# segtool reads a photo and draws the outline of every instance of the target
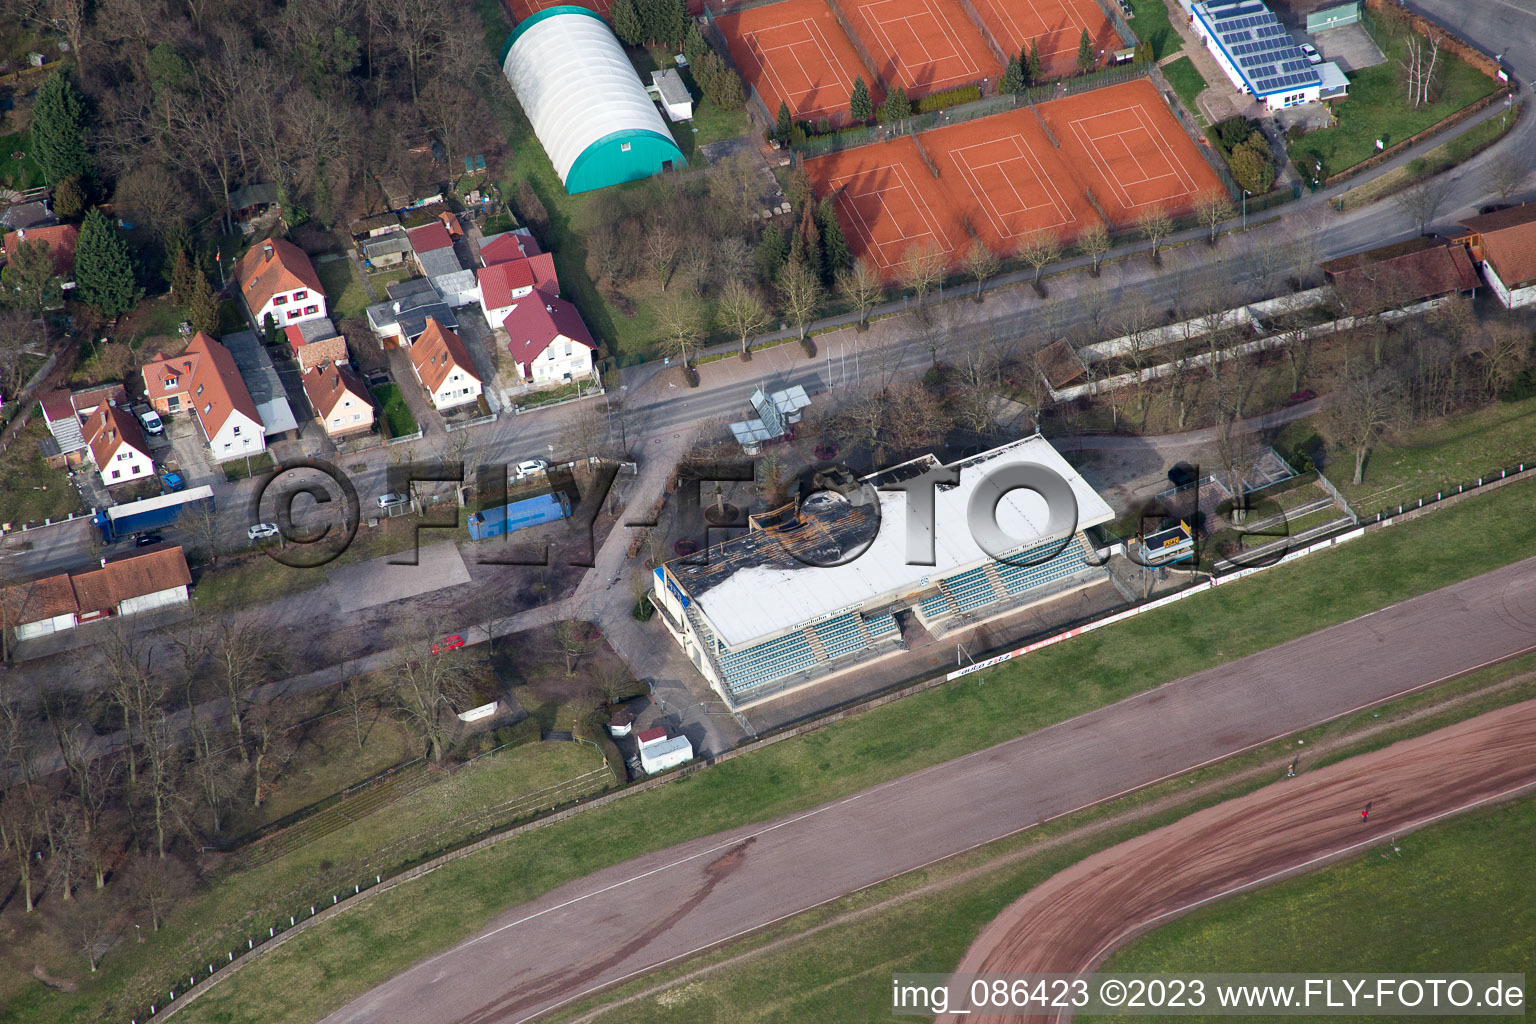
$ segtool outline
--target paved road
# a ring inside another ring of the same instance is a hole
[[[1390,842],[1455,813],[1528,792],[1536,783],[1536,701],[1495,711],[1313,772],[1304,769],[1295,779],[1282,779],[1258,791],[1199,812],[1087,858],[1040,884],[1007,908],[983,930],[955,970],[961,974],[1077,973],[1090,971],[1132,937],[1215,899]],[[1061,1019],[1055,1013],[996,1015],[939,1015],[938,1024],[1010,1024]],[[1210,963],[1208,969],[1233,969],[1233,965]]]
[[[1531,559],[1195,675],[1001,745],[924,770],[810,811],[690,842],[604,870],[506,912],[479,936],[398,976],[327,1018],[327,1024],[361,1024],[404,1019],[423,1024],[511,1024],[608,984],[897,874],[1403,692],[1435,683],[1493,660],[1536,649],[1536,559]]]

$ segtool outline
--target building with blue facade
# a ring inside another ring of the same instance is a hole
[[[904,637],[924,630],[937,637],[1107,579],[1106,569],[1082,531],[1115,518],[1112,509],[1044,439],[1037,434],[960,461],[958,483],[934,487],[933,564],[910,564],[904,491],[879,489],[942,466],[932,455],[872,475],[841,492],[821,491],[800,502],[749,519],[750,531],[700,553],[666,563],[654,571],[652,599],[674,640],[731,707],[741,708],[785,693],[906,646]],[[1064,516],[1034,490],[1008,489],[995,502],[996,523],[1013,544],[995,559],[980,546],[970,528],[977,503],[987,504],[986,482],[993,471],[1017,466],[1044,466],[1066,483],[1076,504],[1075,515]]]

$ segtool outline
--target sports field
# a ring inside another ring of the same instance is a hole
[[[1003,72],[988,46],[956,0],[842,0],[843,9],[870,54],[881,77],[888,85],[899,84],[914,98],[992,79],[994,86]]]
[[[1039,228],[1053,231],[1065,243],[1100,216],[1089,197],[1090,190],[1112,228],[1130,228],[1144,208],[1158,204],[1173,217],[1190,211],[1200,193],[1223,188],[1220,181],[1148,81],[1140,80],[1028,108],[1022,108],[804,162],[818,196],[832,196],[854,253],[869,258],[886,276],[895,277],[914,249],[931,240],[956,263],[974,236],[1001,255],[1013,254],[1023,236]],[[925,152],[939,173],[936,179],[922,156]]]
[[[1064,157],[1075,169],[1083,186],[1090,186],[1112,225],[1119,227],[1130,225],[1146,206],[1160,205],[1172,216],[1189,212],[1200,193],[1223,189],[1220,181],[1149,80],[1143,79],[1039,105],[1040,113],[1061,144]]]
[[[877,105],[884,95],[865,69],[855,49],[823,0],[787,0],[718,17],[715,22],[727,41],[732,60],[750,86],[756,89],[770,113],[777,111],[781,102],[787,104],[795,119],[813,121],[824,116],[838,123],[849,116],[849,104],[854,77],[863,77]]]
[[[1040,54],[1043,72],[1046,77],[1066,76],[1078,70],[1076,59],[1082,30],[1087,30],[1097,52],[1119,48],[1122,44],[1107,16],[1094,0],[971,0],[985,27],[1007,55],[1020,55],[1035,40]]]

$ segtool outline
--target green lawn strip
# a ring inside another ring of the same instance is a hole
[[[1391,442],[1377,444],[1368,455],[1361,485],[1352,484],[1353,460],[1351,453],[1335,452],[1335,460],[1327,469],[1328,478],[1363,517],[1378,511],[1477,480],[1481,475],[1526,461],[1536,461],[1536,398],[1512,402],[1498,402],[1465,414],[1412,427],[1394,436]]]
[[[107,999],[119,1015],[145,1009],[156,991],[173,980],[177,972],[224,950],[244,948],[246,939],[291,915],[306,916],[309,905],[330,904],[330,896],[400,864],[428,857],[446,845],[472,834],[471,824],[453,825],[455,821],[495,803],[547,788],[602,764],[598,754],[583,743],[534,743],[482,759],[335,832],[325,835],[273,862],[216,879],[191,902],[177,909],[159,932],[142,945],[121,942],[96,975],[83,976],[78,993],[53,992],[36,985],[0,1011],[0,1020],[27,1022],[93,1020]],[[281,1001],[298,998],[299,992],[271,994]],[[293,1019],[287,1011],[265,1019]]]
[[[1298,167],[1311,168],[1315,157],[1322,158],[1325,175],[1336,175],[1375,154],[1377,140],[1382,139],[1387,147],[1400,143],[1496,90],[1498,84],[1459,58],[1443,50],[1436,99],[1417,108],[1409,107],[1399,72],[1405,44],[1401,37],[1390,41],[1385,51],[1387,62],[1364,69],[1350,76],[1349,97],[1334,107],[1338,120],[1337,126],[1310,132],[1288,147],[1293,161]]]
[[[1165,925],[1112,956],[1102,969],[1107,972],[1162,973],[1219,970],[1235,972],[1300,972],[1334,970],[1403,974],[1460,971],[1531,973],[1536,970],[1536,899],[1530,878],[1530,836],[1536,832],[1536,797],[1480,810],[1396,840],[1399,851],[1383,858],[1389,843],[1322,871],[1227,899]],[[1102,1021],[1142,1019],[1125,1016],[1084,1017]],[[1182,1018],[1190,1021],[1218,1018],[1212,1015]]]
[[[1155,60],[1161,60],[1171,54],[1180,52],[1184,41],[1171,24],[1167,3],[1163,0],[1129,0],[1135,16],[1127,23],[1138,40],[1152,43]]]
[[[1505,134],[1518,120],[1506,114],[1483,122],[1407,164],[1347,192],[1341,197],[1343,210],[1348,210],[1369,204],[1463,163],[1490,146]]]
[[[327,581],[323,571],[287,566],[264,554],[254,552],[235,556],[222,556],[218,562],[202,568],[196,578],[193,599],[199,607],[214,609],[245,607],[276,600],[287,595],[322,585]]]
[[[20,192],[39,187],[46,183],[43,169],[33,156],[33,149],[29,131],[0,135],[0,184]],[[13,155],[18,153],[23,154],[18,158]]]
[[[311,1009],[334,1008],[409,965],[473,932],[500,909],[526,901],[564,882],[673,843],[807,808],[1028,732],[1159,684],[1245,655],[1507,563],[1536,542],[1536,520],[1528,515],[1532,488],[1522,483],[1470,500],[1453,511],[1371,534],[1335,552],[1303,560],[1047,649],[956,685],[939,687],[815,732],[759,750],[672,784],[529,833],[446,867],[398,892],[387,893],[286,945],[211,993],[207,1009],[192,1008],[192,1020],[262,1020],[261,991],[324,988]],[[653,828],[658,819],[674,823],[665,833]]]
[[[1200,116],[1200,112],[1195,99],[1207,88],[1208,84],[1190,58],[1185,56],[1161,66],[1162,72],[1176,93],[1191,113]]]
[[[1304,762],[1303,772],[1536,696],[1536,655],[1471,675],[1432,693],[1415,695],[1301,734],[1304,747],[1288,739],[1146,789],[871,888],[803,914],[749,938],[651,973],[552,1015],[551,1021],[584,1019],[602,1006],[616,1004],[664,984],[667,988],[593,1017],[605,1024],[658,1019],[666,1011],[681,1011],[696,1019],[790,1020],[877,1019],[888,998],[888,972],[949,972],[978,932],[1005,906],[1056,871],[1092,853],[1276,781],[1266,766],[1276,772],[1292,751],[1332,744],[1324,758]],[[1061,836],[1102,823],[1112,824],[1063,848],[1052,848]],[[695,977],[697,971],[770,946],[779,947]],[[1360,740],[1351,736],[1395,719],[1399,722]],[[1194,799],[1183,798],[1194,784],[1200,786]],[[1500,681],[1525,676],[1515,685],[1499,686]],[[1438,710],[1420,713],[1435,703],[1446,705]],[[1488,691],[1469,700],[1461,694]],[[931,883],[933,890],[908,895]]]
[[[351,319],[364,316],[369,301],[367,290],[357,274],[350,259],[340,258],[314,263],[327,299],[327,307],[333,319]]]
[[[50,435],[40,415],[36,417],[17,435],[0,458],[0,523],[8,523],[15,527],[30,522],[42,523],[45,519],[58,519],[83,510],[78,493],[71,484],[65,470],[49,469],[38,444]]]
[[[413,434],[420,428],[412,415],[398,386],[393,383],[385,383],[372,387],[372,393],[379,403],[382,411],[382,416],[391,437],[398,437]]]

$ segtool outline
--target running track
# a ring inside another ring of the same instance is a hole
[[[420,1024],[512,1024],[600,987],[900,873],[1394,695],[1433,684],[1483,664],[1536,648],[1536,559],[1530,559],[1161,687],[1015,740],[904,777],[805,813],[696,840],[609,868],[506,912],[480,935],[395,977],[327,1018],[328,1024],[367,1024],[404,1019]]]

